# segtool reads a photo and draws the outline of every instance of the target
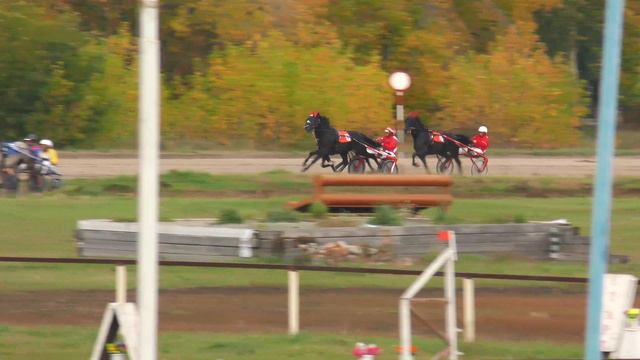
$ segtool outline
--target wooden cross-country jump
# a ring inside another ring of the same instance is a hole
[[[297,202],[288,203],[288,207],[300,211],[306,211],[313,202],[320,202],[324,204],[333,212],[367,212],[380,205],[407,206],[417,210],[432,207],[439,207],[446,208],[452,203],[453,199],[451,192],[453,181],[450,176],[432,175],[320,175],[313,177],[314,189],[313,197]],[[326,191],[328,187],[352,187],[351,191],[335,192]]]

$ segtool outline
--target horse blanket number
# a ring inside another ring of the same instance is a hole
[[[349,131],[340,130],[338,131],[339,137],[339,143],[347,143],[351,142],[351,138],[348,132]]]
[[[434,131],[432,134],[433,134],[433,142],[440,143],[444,143],[444,137],[439,133]]]

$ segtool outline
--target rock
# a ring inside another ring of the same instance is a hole
[[[349,252],[349,254],[354,255],[360,256],[363,255],[363,251],[361,247],[356,245],[347,245],[347,248]]]

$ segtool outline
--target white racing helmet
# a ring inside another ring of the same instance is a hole
[[[41,145],[47,146],[49,147],[53,147],[54,145],[52,141],[48,139],[43,139],[38,143]]]
[[[385,130],[385,132],[391,133],[391,134],[395,135],[396,131],[395,133],[395,130],[389,127],[388,126]]]
[[[486,126],[481,126],[478,128],[478,132],[487,133],[488,133],[488,130]]]

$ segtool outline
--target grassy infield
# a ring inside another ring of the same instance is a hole
[[[107,180],[70,181],[62,193],[0,199],[0,256],[75,256],[74,229],[76,220],[90,218],[110,218],[133,219],[135,215],[134,178],[121,177]],[[497,223],[527,220],[547,220],[566,218],[588,234],[591,212],[589,179],[541,179],[491,178],[481,179],[459,178],[455,190],[458,197],[445,218],[433,210],[426,210],[422,215],[447,223]],[[302,198],[310,189],[307,177],[279,172],[271,172],[258,177],[219,176],[191,173],[171,173],[163,177],[162,218],[216,217],[222,209],[236,208],[245,218],[261,219],[268,210],[281,207],[285,201]],[[346,359],[355,341],[361,340],[348,335],[306,334],[293,338],[278,334],[263,334],[246,337],[191,333],[162,333],[160,339],[160,359]],[[0,292],[78,289],[111,289],[113,285],[112,267],[107,266],[0,264]],[[92,328],[23,328],[0,325],[0,359],[30,359],[47,349],[46,359],[87,358],[98,324]],[[616,192],[627,195],[615,199],[612,220],[612,253],[630,255],[631,263],[612,266],[611,271],[640,274],[640,255],[637,235],[640,228],[640,179],[617,179]],[[162,268],[161,273],[161,288],[209,286],[245,286],[258,285],[285,286],[285,278],[266,271],[232,270],[206,270],[187,268]],[[476,344],[462,346],[469,358],[580,358],[582,344],[497,343],[484,339]],[[456,266],[459,271],[585,276],[585,264],[526,261],[522,259],[463,257]],[[385,276],[310,273],[303,276],[303,287],[406,287],[413,279],[401,277],[392,281]],[[377,338],[366,340],[378,342],[386,350],[379,359],[394,359],[394,339]],[[484,282],[478,285],[529,286],[528,283]],[[130,286],[135,286],[135,269],[130,269]],[[542,194],[553,194],[558,197],[540,198]],[[422,348],[435,348],[424,343],[417,343]]]

